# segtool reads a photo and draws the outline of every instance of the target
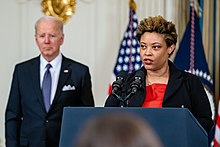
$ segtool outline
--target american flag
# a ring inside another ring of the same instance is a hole
[[[111,83],[113,82],[120,71],[125,71],[128,73],[130,73],[140,68],[142,64],[141,59],[139,54],[140,52],[139,43],[136,37],[136,32],[138,24],[138,21],[137,16],[135,12],[135,2],[133,1],[130,2],[129,15],[129,20],[127,28],[122,41],[121,42],[119,50],[118,55],[115,66],[113,72]],[[109,94],[111,93],[112,89],[111,85],[109,85]]]
[[[220,105],[218,107],[218,112],[217,110],[218,114],[216,120],[215,134],[214,141],[214,147],[220,147]],[[218,103],[220,104],[220,102]]]

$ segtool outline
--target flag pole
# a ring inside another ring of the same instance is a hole
[[[133,14],[134,16],[133,12],[134,14],[136,10],[136,4],[134,0],[129,0],[129,9],[130,7],[129,13],[130,17],[129,15],[130,18],[129,19],[130,23],[129,21],[130,27],[129,25],[131,33],[133,33],[134,29],[133,31],[133,25],[132,27],[133,23]],[[130,49],[129,65],[129,72],[130,74],[133,70],[132,57],[133,56],[132,53],[133,46],[132,45],[133,35],[130,35],[130,42],[131,42],[129,47]]]

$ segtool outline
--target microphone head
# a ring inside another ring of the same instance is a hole
[[[116,78],[116,81],[113,82],[112,87],[112,92],[115,93],[121,91],[122,87],[122,85],[126,79],[127,77],[127,72],[123,71],[122,71],[120,72],[119,72]]]
[[[126,79],[128,74],[126,74],[128,73],[124,71],[120,71],[116,77],[116,80],[122,79],[124,82],[125,80]]]
[[[135,74],[135,79],[138,79],[143,80],[145,75],[143,71],[142,70],[138,70]]]
[[[139,70],[135,73],[134,80],[130,85],[131,89],[134,93],[139,89],[141,88],[141,85],[143,81],[145,75],[143,71]]]

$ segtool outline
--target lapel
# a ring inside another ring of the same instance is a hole
[[[43,100],[43,97],[40,84],[40,56],[39,56],[35,58],[31,64],[30,71],[31,69],[31,75],[34,88],[34,90],[38,99],[39,99],[40,105],[41,103],[42,109],[44,109],[46,112]]]
[[[170,75],[166,91],[164,97],[164,102],[172,95],[176,92],[177,88],[178,90],[179,88],[180,87],[183,80],[183,77],[181,71],[179,71],[171,61],[169,61]]]
[[[52,104],[51,106],[52,108],[54,104],[55,106],[55,103],[59,100],[61,92],[62,92],[62,89],[68,79],[71,74],[72,70],[69,67],[71,63],[69,62],[67,58],[62,55],[62,60],[60,73],[57,87],[54,99]]]

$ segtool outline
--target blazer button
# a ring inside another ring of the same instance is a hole
[[[46,120],[45,122],[48,123],[50,121]]]

